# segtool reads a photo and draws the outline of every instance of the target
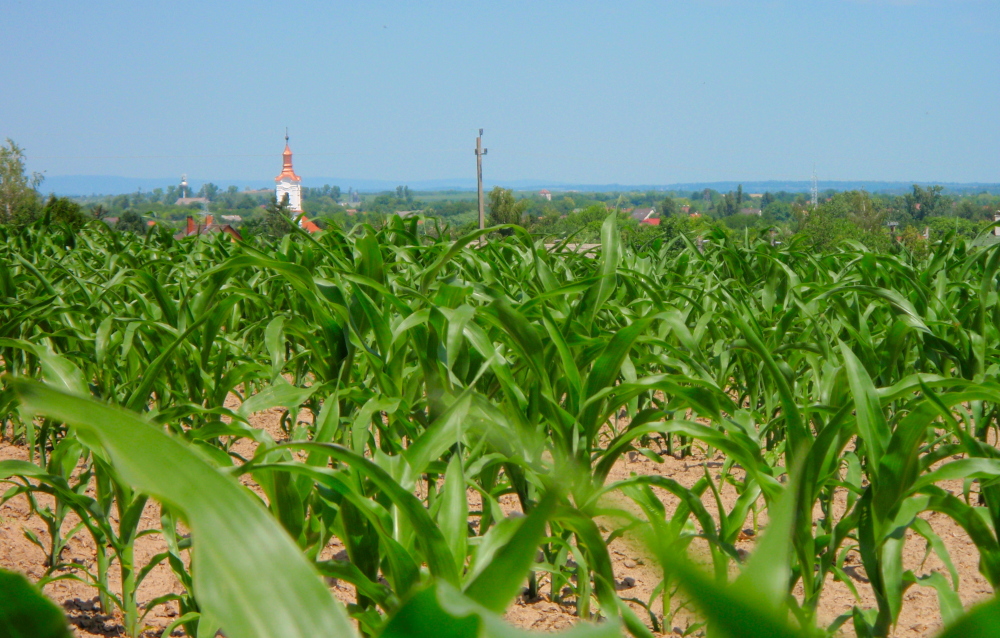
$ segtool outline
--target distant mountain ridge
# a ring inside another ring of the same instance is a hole
[[[723,192],[734,190],[741,184],[745,193],[753,193],[769,191],[809,192],[812,182],[787,180],[694,182],[663,184],[592,184],[522,179],[489,181],[484,185],[488,189],[497,185],[520,191],[547,189],[554,192],[578,191],[601,192],[652,190],[689,192],[709,188]],[[71,196],[115,195],[133,193],[140,189],[145,192],[178,184],[177,178],[139,178],[112,176],[51,175],[46,177],[39,190],[44,193]],[[368,193],[392,190],[399,185],[406,185],[414,191],[475,190],[475,180],[468,178],[421,180],[414,181],[307,177],[302,179],[305,187],[319,187],[324,185],[339,186],[345,194],[349,188]],[[875,193],[901,194],[910,190],[915,183],[922,186],[941,185],[949,193],[964,194],[987,192],[1000,195],[1000,183],[970,183],[906,181],[826,180],[817,183],[819,191],[832,189],[837,191],[860,189]],[[222,188],[235,184],[240,190],[273,188],[272,181],[215,179],[207,180],[189,179],[191,192],[197,192],[204,183],[211,182]]]

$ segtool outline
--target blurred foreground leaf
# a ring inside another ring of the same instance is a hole
[[[11,379],[26,409],[77,427],[91,441],[96,440],[112,459],[115,468],[126,482],[181,512],[192,533],[194,590],[204,611],[218,620],[229,638],[308,638],[356,635],[343,608],[323,585],[316,569],[310,565],[291,539],[260,503],[234,480],[220,473],[183,443],[130,412],[61,392],[34,381]]]
[[[21,574],[0,569],[0,638],[71,638],[71,634],[65,617],[62,612],[52,601],[47,598]]]

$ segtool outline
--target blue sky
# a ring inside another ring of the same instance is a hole
[[[199,179],[269,179],[279,172],[285,125],[290,128],[297,172],[309,176],[407,181],[474,176],[474,134],[485,128],[485,180],[539,179],[556,182],[637,184],[727,180],[809,179],[814,164],[821,179],[1000,182],[1000,3],[996,0],[830,0],[603,2],[135,2],[0,0],[0,54],[5,61],[0,104],[0,138],[11,137],[28,151],[31,169],[54,175],[188,176]]]

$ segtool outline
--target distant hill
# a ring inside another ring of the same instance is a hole
[[[689,192],[709,188],[722,192],[735,190],[741,183],[745,194],[768,191],[809,192],[812,184],[808,181],[745,181],[699,182],[664,184],[589,184],[525,179],[488,181],[484,186],[488,189],[496,185],[521,191],[539,190],[604,192],[646,190]],[[53,193],[70,196],[113,195],[164,188],[178,183],[177,178],[137,178],[114,176],[52,176],[47,176],[40,189],[45,194]],[[464,178],[408,181],[338,178],[304,178],[303,185],[308,187],[339,186],[344,193],[350,188],[363,192],[376,192],[390,190],[401,184],[418,191],[475,190],[475,179]],[[1000,183],[899,182],[877,181],[818,181],[819,191],[863,189],[875,193],[900,194],[910,191],[914,183],[924,186],[942,185],[948,193],[967,194],[985,192],[1000,194]],[[210,181],[223,188],[234,185],[241,190],[247,188],[256,189],[273,187],[271,180],[189,179],[191,191],[196,193],[204,183]]]

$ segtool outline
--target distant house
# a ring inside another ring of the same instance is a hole
[[[691,207],[690,205],[684,205],[682,206],[681,207],[681,212],[685,214],[689,214]]]
[[[749,215],[756,215],[760,216],[762,211],[756,208],[744,208],[739,211],[740,214]]]
[[[221,215],[220,217],[223,221],[231,223],[238,223],[242,222],[242,217],[239,215]]]
[[[655,208],[648,207],[644,208],[636,208],[632,210],[630,214],[631,218],[639,222],[643,222],[651,218],[656,213]]]
[[[639,224],[645,224],[653,226],[660,226],[660,218],[648,217],[650,218],[643,219]]]
[[[299,222],[299,226],[303,229],[310,233],[318,232],[322,230],[316,223],[302,216]]]
[[[186,222],[186,227],[173,236],[177,240],[192,236],[209,235],[215,233],[227,233],[233,240],[238,241],[242,240],[242,235],[234,228],[228,224],[214,224],[213,215],[207,215],[204,223],[197,223],[193,217],[188,216]]]
[[[547,201],[551,201],[552,196],[550,191],[546,190],[548,189],[544,189],[539,192],[539,196],[547,200]]]

